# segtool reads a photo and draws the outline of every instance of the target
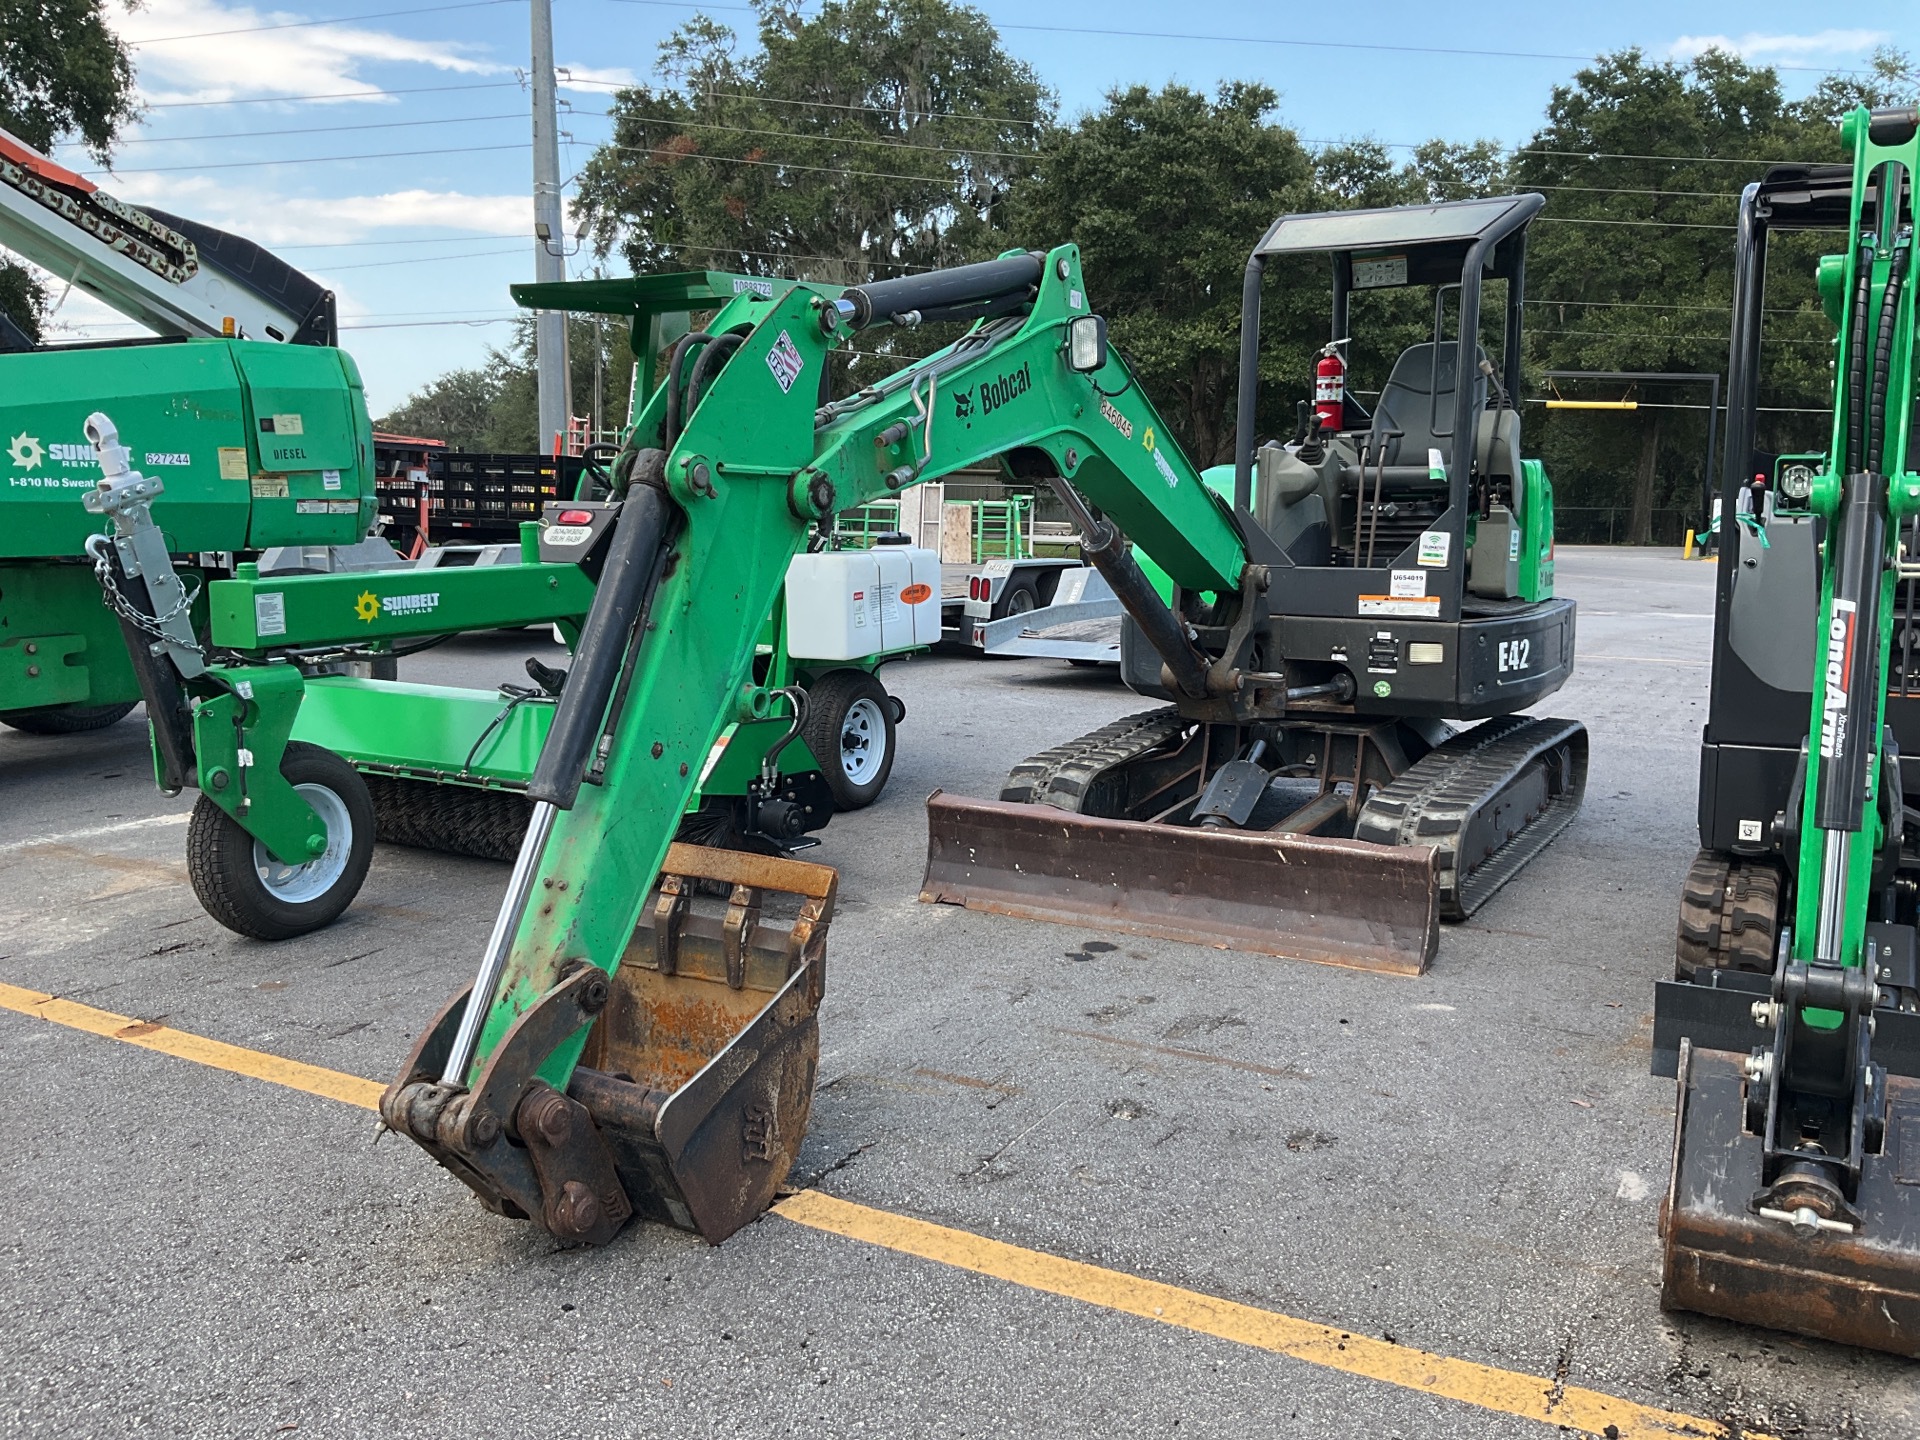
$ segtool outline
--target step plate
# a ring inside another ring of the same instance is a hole
[[[1047,806],[949,796],[937,791],[928,799],[929,849],[921,900],[1007,915],[1198,943],[1218,948],[1416,975],[1432,961],[1438,940],[1438,882],[1433,849],[1425,846],[1389,846],[1329,838],[1215,830],[1080,816]]]

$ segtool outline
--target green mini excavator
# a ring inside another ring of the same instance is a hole
[[[1720,562],[1712,697],[1702,750],[1701,851],[1683,892],[1676,980],[1657,986],[1654,1070],[1679,1079],[1672,1173],[1663,1209],[1664,1305],[1920,1357],[1920,982],[1916,982],[1916,894],[1920,894],[1920,778],[1900,748],[1919,746],[1920,476],[1914,473],[1914,181],[1920,166],[1920,110],[1855,111],[1842,128],[1852,165],[1777,167],[1742,197],[1731,371],[1725,498],[1751,478],[1767,233],[1771,230],[1842,229],[1847,248],[1818,263],[1819,294],[1836,329],[1831,441],[1823,456],[1779,458],[1773,507],[1730,534]]]

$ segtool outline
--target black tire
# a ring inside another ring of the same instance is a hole
[[[890,776],[896,741],[895,708],[881,683],[869,673],[851,668],[829,671],[808,687],[808,708],[801,735],[820,766],[839,811],[850,811],[868,806],[879,798]]]
[[[1037,587],[1031,578],[1017,577],[1010,580],[993,609],[993,619],[1001,619],[1013,615],[1028,613],[1040,607],[1040,602]]]
[[[260,866],[274,864],[266,852],[229,814],[202,794],[191,815],[188,836],[188,871],[194,890],[209,915],[232,931],[260,940],[284,940],[319,929],[335,920],[354,899],[368,872],[375,835],[375,814],[365,782],[347,761],[325,748],[304,742],[289,742],[282,759],[281,774],[296,787],[314,787],[308,798],[325,817],[328,809],[345,816],[347,834],[344,855],[336,849],[330,824],[328,853],[304,866],[281,877],[272,889]]]
[[[1771,975],[1775,966],[1783,888],[1781,870],[1771,861],[1744,859],[1702,850],[1697,854],[1684,884],[1676,943],[1676,979],[1691,982],[1706,971],[1723,968]]]
[[[23,733],[46,736],[54,736],[90,732],[111,726],[127,716],[139,702],[128,701],[99,706],[75,706],[0,714],[0,723]]]

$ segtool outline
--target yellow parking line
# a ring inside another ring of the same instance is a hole
[[[1010,1244],[808,1190],[780,1201],[773,1212],[793,1223],[1046,1293],[1282,1355],[1316,1366],[1611,1440],[1654,1440],[1658,1437],[1732,1440],[1732,1431],[1720,1422],[1651,1407],[1581,1387],[1432,1353]],[[220,1042],[0,982],[0,1007],[181,1059],[373,1110],[384,1087],[373,1081]],[[1741,1440],[1778,1440],[1751,1429],[1739,1431]]]
[[[203,1065],[374,1110],[384,1087],[374,1081],[236,1046],[0,982],[0,1007]]]
[[[1443,1356],[1014,1245],[832,1197],[818,1191],[804,1191],[779,1202],[774,1213],[799,1224],[1043,1292],[1287,1356],[1312,1364],[1494,1411],[1615,1440],[1649,1440],[1653,1437],[1731,1437],[1726,1425],[1530,1375]],[[1773,1440],[1747,1428],[1741,1440]]]

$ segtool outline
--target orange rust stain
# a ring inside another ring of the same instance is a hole
[[[607,1059],[612,1068],[625,1070],[652,1088],[672,1090],[685,1083],[744,1030],[759,1006],[738,1006],[696,998],[636,994],[618,1034],[608,1036]]]

